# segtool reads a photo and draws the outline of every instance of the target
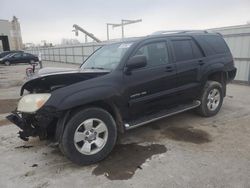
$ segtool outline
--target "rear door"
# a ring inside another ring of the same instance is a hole
[[[170,57],[166,39],[152,39],[143,42],[137,48],[131,56],[142,55],[146,56],[147,60],[147,66],[139,69],[132,70],[131,74],[129,75],[124,74],[124,81],[126,90],[125,93],[128,103],[130,117],[134,117],[139,114],[144,114],[151,113],[154,111],[160,110],[161,107],[166,108],[166,104],[172,100],[168,97],[172,91],[175,86],[176,82],[176,69]]]
[[[175,63],[176,63],[177,73],[177,85],[176,85],[178,92],[181,97],[178,97],[184,101],[190,99],[196,98],[197,94],[198,95],[201,88],[201,85],[199,81],[199,77],[201,66],[205,63],[204,54],[201,49],[197,42],[190,37],[174,37],[176,38],[171,38],[171,45]]]

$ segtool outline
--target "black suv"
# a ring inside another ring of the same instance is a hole
[[[179,32],[163,32],[142,38],[105,45],[90,56],[78,69],[46,68],[40,70],[37,75],[22,86],[21,96],[25,91],[29,93],[23,96],[18,103],[17,110],[7,117],[12,122],[23,130],[19,132],[21,139],[28,140],[28,136],[38,136],[42,139],[52,138],[59,146],[61,150],[69,159],[78,164],[90,164],[102,160],[110,153],[116,142],[118,133],[123,133],[127,130],[194,108],[198,114],[208,117],[217,114],[220,109],[226,93],[226,84],[235,78],[236,71],[232,55],[228,47],[220,34],[203,31],[181,31]]]

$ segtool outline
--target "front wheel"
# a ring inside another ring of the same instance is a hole
[[[203,116],[208,117],[216,115],[219,111],[222,105],[223,101],[223,89],[222,85],[218,82],[214,81],[207,81],[207,83],[206,83],[200,98],[201,104],[197,109],[198,114],[202,115]]]
[[[96,108],[88,108],[78,112],[71,117],[65,128],[60,145],[62,152],[72,161],[77,164],[82,165],[86,165],[90,164],[95,163],[103,159],[110,153],[114,146],[116,142],[117,135],[117,131],[116,124],[112,116],[106,111],[100,108]]]

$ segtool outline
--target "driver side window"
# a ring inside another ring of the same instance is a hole
[[[167,47],[165,42],[157,42],[153,43],[147,44],[139,48],[136,53],[135,56],[139,55],[143,55],[146,56],[147,60],[147,66],[155,66],[163,64],[169,63],[169,59],[168,54]]]
[[[20,53],[18,53],[13,56],[16,58],[22,57],[22,54]]]

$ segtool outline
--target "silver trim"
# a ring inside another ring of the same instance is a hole
[[[138,124],[132,125],[132,126],[127,123],[124,125],[126,130],[128,130],[139,127],[140,126],[153,122],[167,117],[180,113],[184,112],[188,110],[193,109],[199,106],[202,103],[199,101],[195,101],[198,103],[195,105],[190,107],[174,112],[170,113],[160,117],[154,118],[150,120],[142,122]]]
[[[127,123],[124,124],[125,128],[127,128],[131,126]]]

